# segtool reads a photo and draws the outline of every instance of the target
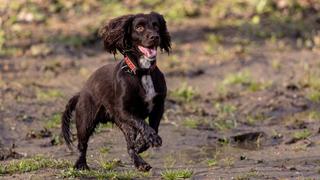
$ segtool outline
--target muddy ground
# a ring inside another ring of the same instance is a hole
[[[149,177],[140,177],[140,179],[161,179],[161,172],[167,169],[188,169],[194,172],[191,179],[320,179],[320,136],[319,132],[320,108],[320,48],[299,48],[293,38],[263,40],[240,33],[236,27],[218,27],[209,23],[210,19],[200,17],[183,22],[168,24],[173,43],[171,55],[161,54],[158,58],[158,66],[165,73],[169,91],[164,118],[161,123],[159,133],[163,140],[162,147],[148,150],[143,156],[153,167]],[[20,160],[40,154],[58,159],[66,159],[74,162],[77,156],[77,151],[70,153],[59,137],[59,122],[60,116],[68,99],[81,88],[88,76],[96,69],[107,63],[114,63],[114,57],[104,52],[100,41],[94,38],[89,43],[79,47],[71,47],[59,44],[54,45],[48,53],[42,54],[26,51],[24,55],[13,57],[0,57],[0,101],[0,163],[4,165],[10,163],[14,159]],[[107,127],[99,127],[90,140],[88,154],[89,167],[96,170],[101,168],[98,162],[119,159],[124,165],[114,170],[118,171],[135,169],[128,158],[124,138],[120,131],[109,124]],[[60,177],[61,169],[47,168],[24,173],[18,172],[0,175],[0,179],[55,179]],[[61,28],[70,28],[68,24],[61,24]],[[118,61],[122,56],[117,56]]]

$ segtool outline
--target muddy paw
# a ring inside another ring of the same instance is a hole
[[[149,143],[151,147],[160,147],[162,145],[162,141],[161,137],[157,134],[155,133],[151,133],[147,138],[147,142]]]
[[[146,172],[150,170],[152,167],[147,163],[143,163],[136,166],[136,168],[140,171]]]
[[[149,144],[145,143],[144,144],[140,144],[136,147],[135,148],[135,152],[139,154],[147,150],[150,146]]]

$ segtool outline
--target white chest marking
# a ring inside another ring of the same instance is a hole
[[[146,94],[144,101],[148,103],[148,109],[150,113],[153,108],[153,99],[156,95],[156,94],[152,80],[151,76],[149,75],[143,75],[141,80],[142,82],[142,83],[144,90],[145,88]]]
[[[156,95],[157,93],[155,92],[154,85],[152,80],[151,75],[143,75],[141,79],[142,85],[146,93],[145,99],[144,99],[147,104],[148,104],[148,109],[150,113],[153,108],[154,104],[153,103],[153,99]],[[151,64],[150,61],[144,58],[140,58],[140,66],[143,68],[150,68]]]

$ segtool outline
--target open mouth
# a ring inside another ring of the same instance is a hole
[[[157,53],[157,48],[155,47],[151,47],[149,48],[141,46],[138,46],[139,49],[143,54],[146,58],[150,59],[154,59],[156,57]]]

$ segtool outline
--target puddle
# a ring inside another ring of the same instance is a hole
[[[199,163],[204,161],[205,160],[213,158],[216,152],[216,147],[212,146],[202,146],[192,149],[184,149],[180,151],[179,151],[177,156],[183,160],[187,162],[192,161],[195,163]]]
[[[230,143],[235,146],[243,149],[254,150],[258,150],[263,146],[266,141],[266,134],[263,132],[247,132],[249,133],[244,133],[232,136],[230,136]]]

